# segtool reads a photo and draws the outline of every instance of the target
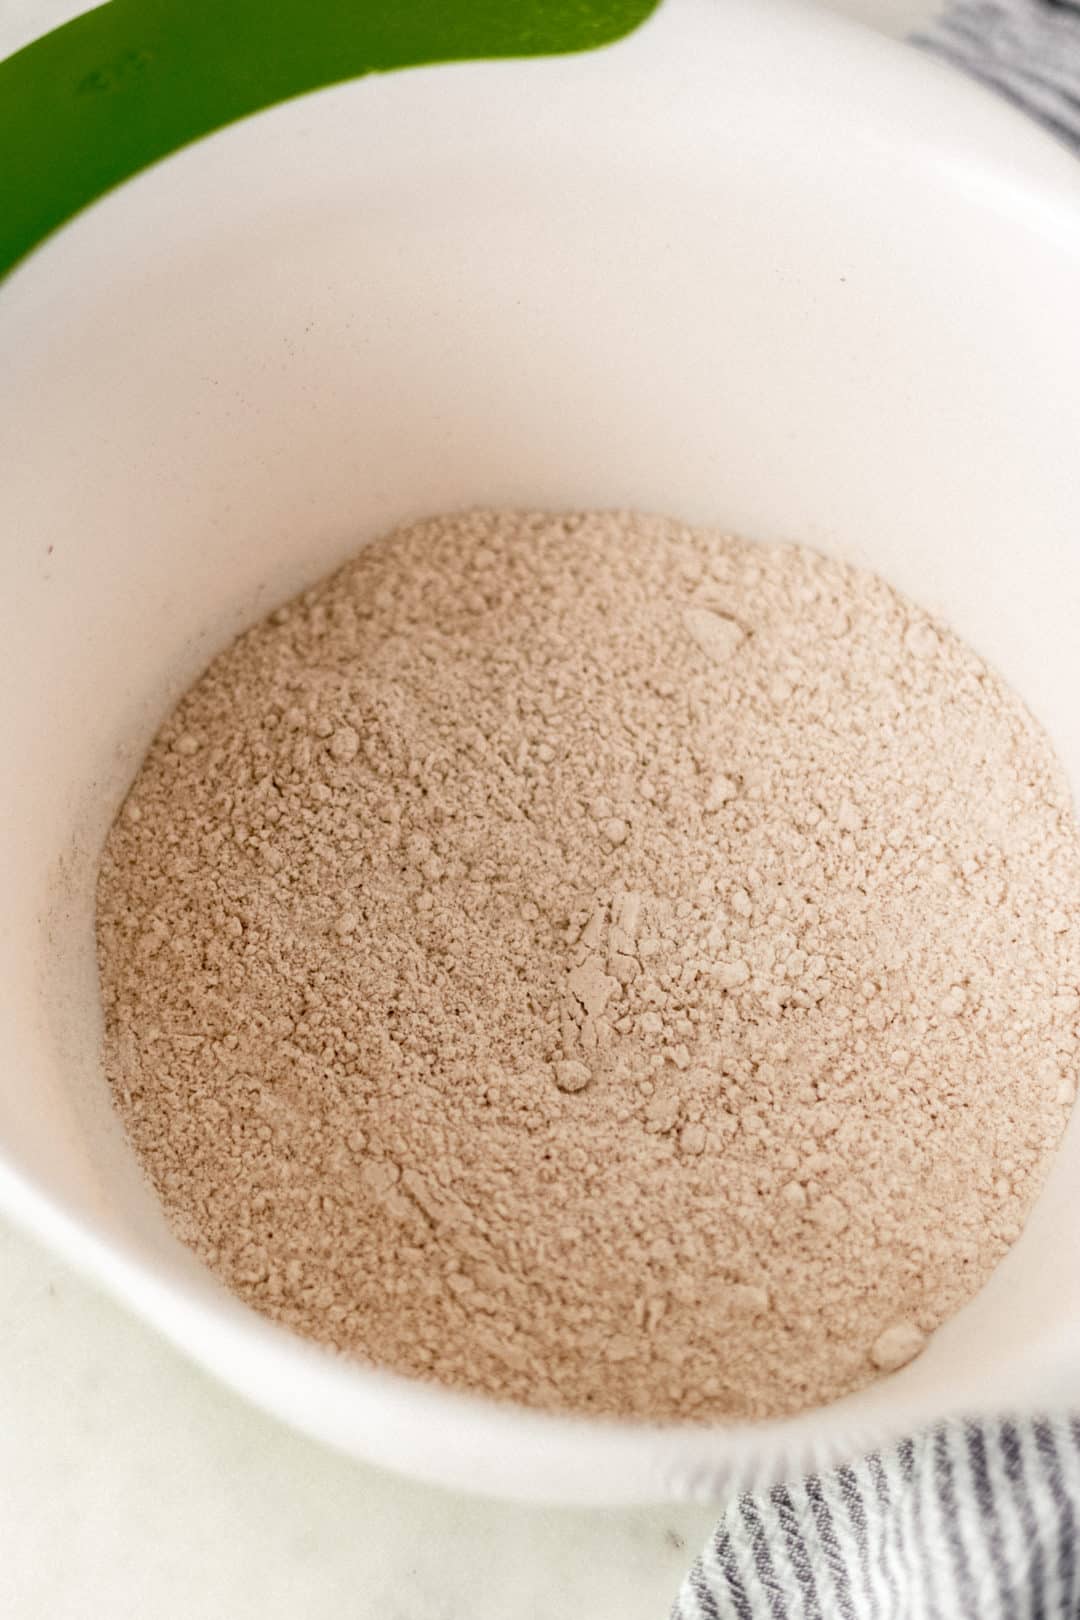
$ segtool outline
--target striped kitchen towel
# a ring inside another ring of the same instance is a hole
[[[1074,149],[1080,150],[1080,0],[954,0],[938,21],[916,36],[914,42],[941,56],[1027,109]]]
[[[671,1620],[1080,1620],[1080,1417],[1035,1420],[945,1424],[858,1463],[756,1494],[742,1494],[730,1506],[682,1585]],[[1068,144],[1080,152],[1080,0],[957,0],[913,42],[946,59],[1030,111]]]
[[[1077,1620],[1080,1615],[1080,1418],[945,1424],[857,1464],[734,1500],[685,1580],[672,1612],[672,1620]]]

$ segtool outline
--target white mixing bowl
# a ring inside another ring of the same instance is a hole
[[[1014,683],[1049,729],[1075,781],[1080,772],[1080,178],[1048,138],[941,67],[814,11],[765,0],[668,0],[624,42],[582,56],[424,68],[368,78],[288,103],[194,145],[105,198],[33,253],[0,289],[0,729],[4,750],[0,1204],[212,1371],[270,1411],[347,1451],[459,1487],[580,1502],[710,1495],[742,1480],[828,1459],[942,1413],[1080,1397],[1080,1119],[1022,1238],[986,1288],[909,1368],[858,1396],[800,1419],[751,1427],[655,1427],[558,1418],[466,1398],[326,1356],[235,1303],[169,1235],[113,1115],[99,1064],[92,907],[96,854],[122,794],[166,708],[234,632],[396,521],[470,504],[633,507],[723,524],[751,536],[799,538],[872,567],[950,622]]]

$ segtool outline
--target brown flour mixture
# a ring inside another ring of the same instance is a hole
[[[879,580],[803,549],[758,546],[640,516],[469,513],[398,532],[243,636],[211,665],[156,738],[102,857],[98,924],[108,1072],[118,1106],[176,1230],[244,1300],[305,1335],[405,1372],[546,1407],[659,1417],[780,1414],[850,1391],[903,1360],[980,1285],[1021,1229],[1073,1099],[1080,978],[1080,849],[1063,776],[1031,716],[971,651]]]

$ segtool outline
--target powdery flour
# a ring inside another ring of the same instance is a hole
[[[697,1418],[788,1413],[851,1390],[905,1359],[980,1286],[1021,1229],[1073,1100],[1080,979],[1080,849],[1064,780],[1040,728],[972,651],[879,580],[803,549],[758,546],[651,517],[474,512],[396,532],[243,636],[210,666],[156,738],[104,850],[97,911],[108,1072],[118,1107],[177,1232],[247,1302],[305,1335],[405,1372],[550,1408]]]

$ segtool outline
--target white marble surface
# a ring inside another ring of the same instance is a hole
[[[0,1614],[7,1620],[370,1620],[635,1620],[661,1620],[692,1552],[709,1531],[706,1509],[575,1512],[495,1503],[420,1487],[353,1463],[283,1428],[221,1389],[33,1244],[6,1229],[0,1238]]]
[[[0,1224],[0,1615],[10,1620],[392,1620],[662,1620],[685,1567],[710,1527],[712,1514],[699,1508],[601,1512],[546,1510],[450,1496],[354,1464],[284,1429],[224,1391],[25,1237]],[[0,0],[0,57],[84,8],[71,0]],[[933,0],[830,0],[835,9],[900,36],[933,14]]]

